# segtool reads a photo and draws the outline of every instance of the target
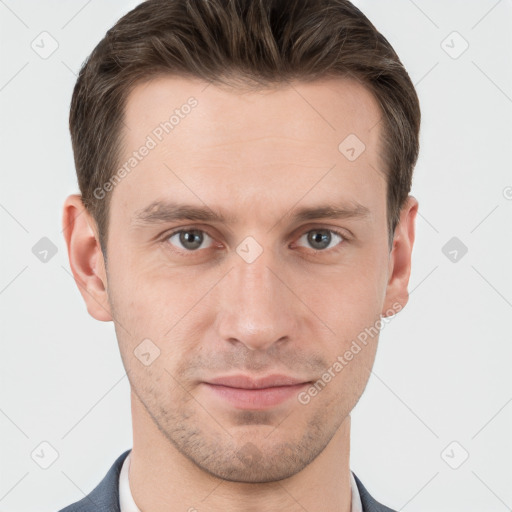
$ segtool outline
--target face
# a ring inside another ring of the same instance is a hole
[[[357,82],[338,78],[256,92],[246,92],[175,77],[160,77],[134,88],[126,107],[122,165],[128,163],[116,185],[105,189],[111,196],[106,273],[97,252],[93,264],[99,285],[86,284],[92,293],[83,294],[91,314],[102,320],[114,320],[122,358],[134,393],[164,438],[202,470],[224,479],[243,482],[264,482],[290,477],[303,469],[324,450],[358,401],[368,381],[376,351],[381,316],[406,305],[415,206],[404,213],[391,254],[389,250],[386,216],[386,183],[381,162],[379,107],[373,96]]]

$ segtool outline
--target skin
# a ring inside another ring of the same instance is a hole
[[[248,411],[234,407],[213,394],[202,382],[214,377],[237,374],[258,376],[281,373],[315,383],[360,334],[393,308],[406,306],[418,201],[411,195],[405,205],[389,251],[386,218],[386,186],[381,159],[379,108],[374,96],[357,82],[339,77],[256,92],[244,91],[171,76],[156,78],[133,89],[126,106],[124,150],[126,159],[171,112],[193,95],[199,103],[112,191],[106,266],[99,244],[96,223],[84,208],[79,195],[69,195],[64,206],[63,219],[71,269],[90,313],[95,319],[114,322],[122,359],[130,381],[133,425],[133,447],[129,477],[133,498],[141,510],[155,512],[173,510],[228,511],[350,511],[350,414],[366,387],[376,355],[378,335],[374,336],[306,406],[294,397],[270,409]],[[188,203],[233,215],[233,223],[182,221],[146,225],[132,221],[136,213],[157,199]],[[356,201],[370,210],[366,218],[318,219],[297,223],[291,218],[295,208]],[[338,144],[351,132],[366,144],[366,150],[352,163],[338,149]],[[169,232],[175,228],[202,229],[203,244],[194,251]],[[235,251],[246,237],[252,235],[264,252],[250,264]],[[141,363],[133,351],[146,338],[160,349],[160,354],[148,367]],[[351,237],[339,238],[334,234],[321,250],[306,235],[313,230],[336,229]]]

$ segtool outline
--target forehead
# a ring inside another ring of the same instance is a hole
[[[300,141],[311,142],[316,132],[318,141],[323,140],[329,146],[351,132],[370,142],[371,132],[379,132],[378,122],[382,116],[376,99],[368,89],[355,79],[341,78],[331,78],[308,82],[295,82],[253,91],[241,88],[212,84],[200,80],[164,75],[155,77],[136,86],[129,95],[125,109],[125,122],[128,129],[128,140],[135,143],[141,135],[149,133],[160,123],[169,120],[173,114],[178,115],[179,121],[173,120],[173,138],[177,140],[193,135],[199,144],[201,136],[206,135],[208,144],[227,142],[239,130],[244,130],[239,134],[250,133],[253,137],[259,135],[270,137],[283,136],[284,132]],[[189,115],[175,110],[190,110],[185,107],[190,98],[197,100],[197,108],[192,108],[193,120],[186,123],[180,122]]]
[[[135,87],[128,98],[125,110],[122,160],[119,167],[125,164],[126,176],[116,187],[111,203],[122,200],[133,212],[158,199],[179,199],[218,203],[237,199],[249,209],[257,206],[265,196],[271,201],[296,202],[303,196],[330,195],[334,201],[345,191],[348,200],[358,191],[358,201],[362,203],[373,193],[383,194],[383,184],[380,141],[381,114],[376,98],[356,80],[340,78],[294,83],[257,91],[251,91],[212,84],[203,81],[173,76],[159,76]]]

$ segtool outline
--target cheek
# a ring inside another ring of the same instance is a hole
[[[307,280],[307,285],[302,290],[304,300],[318,316],[340,336],[350,333],[375,322],[381,312],[385,288],[382,263],[361,258],[357,265],[346,266],[335,269],[329,269],[328,275],[322,276],[316,275],[317,279]]]
[[[304,301],[317,316],[311,315],[310,331],[314,333],[325,332],[325,336],[318,336],[318,348],[321,352],[332,375],[326,374],[324,378],[333,380],[331,388],[335,394],[348,392],[350,396],[359,396],[367,382],[375,357],[378,339],[383,299],[382,263],[371,255],[366,258],[361,258],[357,264],[331,271],[328,280],[321,279],[316,282],[321,283],[320,287],[303,287]],[[325,329],[324,324],[330,328]],[[319,322],[319,317],[323,323]]]
[[[109,294],[112,298],[118,312],[131,324],[136,325],[143,321],[149,328],[156,320],[170,323],[173,319],[173,313],[182,302],[181,284],[178,270],[172,275],[166,275],[163,267],[134,254],[124,254],[120,251],[111,258],[115,263],[109,273]]]
[[[206,328],[208,318],[206,313],[211,306],[207,292],[218,279],[213,275],[205,275],[200,280],[197,271],[165,267],[160,261],[158,265],[146,260],[130,260],[121,260],[125,266],[117,265],[109,278],[109,295],[114,307],[114,314],[117,325],[116,330],[121,349],[127,359],[132,360],[134,351],[141,350],[137,347],[143,343],[147,344],[150,352],[154,349],[158,354],[158,362],[165,362],[170,369],[169,362],[188,357],[193,352],[196,335],[200,336],[199,328]]]

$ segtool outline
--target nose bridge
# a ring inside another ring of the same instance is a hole
[[[297,318],[294,312],[297,306],[292,299],[292,295],[279,276],[281,267],[268,248],[256,256],[250,240],[244,245],[243,241],[237,249],[238,254],[234,255],[234,267],[223,284],[219,306],[220,324],[220,335],[224,340],[235,341],[242,343],[252,350],[266,350],[275,343],[295,336]]]

